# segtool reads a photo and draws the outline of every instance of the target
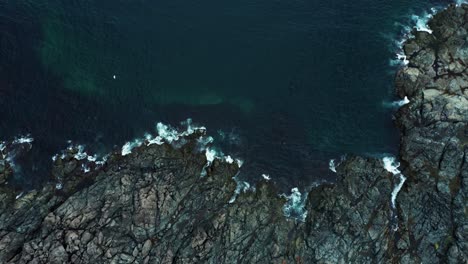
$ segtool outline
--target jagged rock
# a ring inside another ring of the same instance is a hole
[[[468,126],[468,96],[464,92],[468,78],[466,66],[468,62],[467,43],[467,5],[461,7],[451,6],[436,15],[429,24],[433,32],[434,39],[421,41],[416,37],[419,49],[435,54],[435,64],[431,67],[437,71],[435,76],[428,72],[427,65],[418,69],[420,75],[431,76],[431,78],[414,78],[412,82],[401,85],[402,96],[408,95],[412,103],[400,112],[397,119],[402,132],[400,158],[406,166],[405,175],[409,176],[407,187],[399,196],[403,228],[403,237],[409,237],[410,249],[418,254],[407,254],[406,259],[412,259],[417,262],[428,263],[437,262],[466,263],[468,259],[466,243],[467,239],[466,232],[459,232],[468,224],[466,215],[454,212],[467,212],[467,189],[465,184],[467,167],[466,160],[468,150],[464,133]],[[403,68],[398,76],[404,76],[407,69]],[[421,92],[411,90],[410,86],[417,87]],[[407,114],[412,111],[416,114]]]

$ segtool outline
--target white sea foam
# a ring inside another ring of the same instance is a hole
[[[74,157],[76,160],[80,160],[87,159],[88,155],[84,150],[84,146],[83,145],[80,145],[76,146],[69,146],[70,151],[72,149],[70,148],[76,149],[78,151],[74,156]]]
[[[466,0],[456,0],[455,2],[457,6],[459,6],[463,4],[468,4],[468,1]]]
[[[288,200],[287,201],[283,208],[283,212],[286,217],[291,218],[304,222],[307,216],[307,210],[305,210],[306,198],[301,193],[298,188],[293,188],[290,195],[282,194],[281,196],[286,198]]]
[[[86,173],[90,172],[91,169],[90,168],[87,164],[83,163],[81,166],[83,172]]]
[[[331,159],[329,162],[329,168],[332,172],[336,173],[337,172],[336,169],[340,164],[346,160],[346,155],[342,155],[339,160],[338,162],[336,159]]]
[[[149,146],[155,144],[160,145],[167,143],[175,147],[179,147],[187,143],[186,137],[191,135],[197,132],[201,132],[202,135],[196,139],[197,146],[196,147],[198,152],[204,152],[207,160],[207,162],[202,169],[201,176],[206,176],[206,169],[211,166],[211,165],[215,159],[220,159],[230,163],[236,161],[239,167],[242,165],[240,160],[235,160],[230,156],[226,156],[220,151],[209,146],[215,140],[210,136],[205,136],[206,132],[206,128],[202,126],[195,126],[190,118],[180,123],[185,129],[181,131],[160,122],[156,124],[156,128],[157,136],[155,137],[149,133],[145,133],[143,139],[135,139],[124,144],[121,150],[121,155],[125,156],[130,154],[134,148],[144,145]]]
[[[194,126],[191,118],[189,118],[184,121],[180,124],[186,126],[186,130],[181,133],[182,136],[187,136],[192,134],[198,131],[202,131],[204,132],[206,131],[206,127],[202,126]]]
[[[6,149],[6,142],[0,141],[0,158],[5,159],[6,155],[7,154],[2,152]]]
[[[397,61],[402,63],[403,65],[407,65],[409,64],[409,60],[408,60],[406,55],[404,53],[402,49],[401,52],[396,54]]]
[[[135,140],[128,142],[124,144],[121,151],[121,155],[124,156],[131,154],[133,149],[142,145],[143,143],[141,139],[135,139]]]
[[[89,155],[85,150],[85,145],[75,145],[72,141],[68,141],[69,146],[61,154],[57,154],[52,157],[52,161],[55,162],[59,159],[66,160],[71,158],[77,160],[81,166],[81,170],[84,173],[89,173],[93,169],[99,168],[105,164],[109,155],[107,155],[101,158],[97,155]],[[63,187],[62,179],[58,177],[55,187],[57,190],[61,190]]]
[[[199,144],[200,148],[200,150],[204,150],[208,144],[212,143],[214,142],[214,138],[210,136],[201,136],[197,139],[197,143]]]
[[[2,150],[6,149],[6,142],[2,141],[0,141],[0,151],[4,151]]]
[[[204,166],[200,175],[203,177],[206,176],[206,171],[211,165],[216,158],[221,158],[225,156],[220,152],[217,152],[215,149],[207,147],[205,151],[205,156],[207,160],[206,164]]]
[[[173,128],[160,122],[156,124],[156,129],[159,137],[169,143],[179,140],[179,134],[176,129]],[[181,135],[183,134],[182,132]]]
[[[149,146],[155,144],[160,145],[164,144],[164,143],[161,137],[159,136],[154,137],[150,134],[149,133],[145,133],[144,137],[146,141],[146,145]]]
[[[421,15],[420,16],[416,15],[412,15],[411,18],[415,24],[414,28],[418,31],[422,31],[426,32],[430,34],[433,32],[428,25],[428,21],[434,16],[432,15],[436,13],[436,11],[435,9],[431,9],[431,12],[425,12]]]
[[[24,136],[17,137],[13,140],[12,144],[24,144],[26,143],[31,144],[34,140],[35,139],[30,136],[31,135],[28,135]]]
[[[393,188],[391,195],[391,205],[393,210],[397,209],[396,208],[396,200],[397,196],[400,191],[406,180],[406,178],[401,172],[398,168],[400,165],[400,163],[396,161],[394,157],[383,157],[383,162],[385,170],[386,170],[394,175],[394,177],[397,177],[399,181]],[[394,225],[394,231],[398,230],[398,225]],[[395,213],[394,217],[397,218],[397,216]]]
[[[85,150],[85,145],[75,145],[72,141],[68,141],[69,145],[65,151],[62,151],[61,155],[57,154],[52,157],[52,161],[55,162],[59,159],[63,160],[68,158],[72,158],[80,162],[82,171],[86,173],[90,172],[92,168],[99,168],[105,164],[109,155],[107,155],[101,158],[96,154],[92,155],[88,154]]]
[[[398,168],[400,165],[398,161],[397,163],[394,157],[385,157],[381,160],[383,161],[385,170],[392,173],[393,175],[397,175],[401,173],[401,172]]]
[[[396,106],[400,107],[409,103],[410,103],[410,101],[406,95],[403,99],[398,101],[394,102],[395,106]]]
[[[239,159],[235,159],[235,160],[230,156],[224,156],[224,154],[220,151],[216,151],[215,149],[207,147],[205,151],[205,154],[207,161],[203,168],[202,167],[201,177],[202,177],[206,176],[207,172],[207,168],[209,168],[215,159],[220,159],[226,161],[226,162],[231,164],[235,161],[240,169],[243,163],[244,162]]]
[[[409,39],[414,38],[412,32],[414,28],[418,31],[426,32],[432,35],[432,29],[428,25],[428,21],[440,10],[436,8],[431,8],[430,11],[426,11],[419,15],[415,14],[410,16],[410,22],[406,25],[401,24],[397,23],[402,29],[400,38],[394,41],[396,47],[395,58],[390,60],[390,64],[394,66],[401,65],[405,66],[409,64],[409,60],[403,50],[403,46],[405,42]]]
[[[395,208],[396,206],[396,198],[401,189],[403,185],[406,180],[406,177],[401,174],[399,174],[399,182],[394,188],[392,192],[391,197],[392,206]]]
[[[17,194],[15,198],[16,200],[22,197],[24,193],[25,192],[22,192],[18,194],[18,196]]]
[[[96,160],[94,161],[97,166],[102,166],[107,162],[108,158],[111,155],[109,154],[105,155],[105,156],[100,159],[102,160]]]
[[[216,150],[209,148],[207,148],[205,154],[206,158],[209,163],[212,163],[217,156],[218,152],[217,154]]]
[[[225,157],[225,161],[228,163],[232,164],[234,161],[230,155],[226,156]]]
[[[96,162],[97,160],[97,155],[92,156],[88,155],[87,158],[88,161],[91,162]]]
[[[410,103],[410,101],[406,95],[402,100],[399,100],[391,102],[383,102],[383,106],[387,108],[399,108],[409,103]]]
[[[332,172],[336,173],[337,172],[336,170],[335,159],[331,159],[329,162],[329,168]]]
[[[138,138],[124,144],[121,155],[124,156],[130,154],[135,147],[138,147],[144,144],[148,146],[155,144],[160,145],[167,143],[171,144],[174,146],[180,146],[186,143],[184,141],[182,142],[181,138],[188,136],[198,131],[205,132],[207,128],[203,127],[197,127],[193,125],[191,119],[188,119],[180,124],[186,126],[186,129],[180,132],[176,129],[168,125],[158,122],[155,128],[157,136],[153,137],[153,135],[149,133],[145,133],[143,139]],[[208,138],[200,137],[200,142],[202,142],[206,145],[213,139]],[[205,140],[205,142],[202,141]]]
[[[12,140],[9,144],[6,142],[0,141],[0,152],[1,158],[5,160],[9,165],[11,169],[15,172],[19,172],[21,171],[21,167],[20,166],[15,164],[15,159],[18,154],[22,152],[17,148],[18,146],[16,145],[20,145],[23,147],[27,147],[29,151],[32,147],[32,142],[35,140],[28,134],[29,135],[15,137],[13,141]]]
[[[239,180],[237,176],[237,175],[233,177],[233,178],[237,184],[236,189],[233,195],[229,201],[229,203],[232,203],[237,199],[238,195],[244,192],[251,191],[255,192],[255,187],[251,186],[248,182]]]

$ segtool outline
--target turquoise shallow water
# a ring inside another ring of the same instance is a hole
[[[34,166],[27,165],[18,179],[27,183],[36,183],[47,177],[46,169],[52,155],[64,148],[67,140],[85,144],[98,153],[104,153],[130,139],[152,130],[157,120],[173,124],[190,117],[196,122],[206,126],[224,152],[240,157],[246,162],[242,172],[245,178],[258,178],[263,173],[269,174],[283,186],[306,186],[317,180],[334,180],[328,168],[328,160],[346,153],[368,154],[397,153],[398,136],[391,119],[392,109],[384,104],[393,100],[393,76],[395,69],[389,63],[396,52],[392,42],[399,37],[403,25],[411,25],[411,14],[421,14],[430,7],[449,3],[438,1],[386,1],[366,0],[355,2],[341,0],[323,1],[277,1],[265,0],[215,1],[118,1],[114,0],[44,1],[29,0],[25,1],[2,1],[0,11],[1,47],[0,70],[0,102],[1,106],[0,137],[7,139],[19,134],[31,133],[36,140],[33,150],[37,158]]]

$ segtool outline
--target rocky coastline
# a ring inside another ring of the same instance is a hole
[[[284,205],[293,198],[280,196],[272,183],[265,178],[253,188],[240,188],[235,178],[240,164],[227,159],[217,159],[208,154],[206,147],[200,152],[199,139],[207,136],[202,129],[164,139],[152,138],[133,144],[130,152],[115,151],[101,164],[77,148],[71,148],[54,158],[51,183],[40,189],[21,194],[7,183],[14,171],[8,159],[13,149],[27,155],[31,142],[9,142],[0,146],[0,263],[468,263],[468,257],[468,49],[468,5],[451,5],[428,21],[432,32],[418,31],[403,46],[407,62],[396,74],[396,91],[401,98],[408,97],[409,103],[401,107],[396,114],[396,123],[401,132],[400,165],[383,163],[382,159],[350,156],[336,167],[338,183],[320,185],[309,192],[304,206],[307,216],[302,222],[284,217]]]

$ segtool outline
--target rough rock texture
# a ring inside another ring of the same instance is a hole
[[[145,146],[134,149],[130,155],[123,156],[114,152],[103,167],[93,167],[87,174],[81,169],[84,161],[76,159],[72,150],[56,160],[51,175],[62,184],[58,190],[52,183],[39,190],[31,191],[16,199],[17,192],[8,185],[8,161],[0,154],[0,263],[282,263],[468,263],[467,185],[468,181],[468,44],[468,6],[459,7],[451,6],[435,16],[429,24],[434,33],[415,32],[415,38],[408,41],[404,48],[410,63],[399,71],[396,82],[398,95],[410,97],[411,102],[400,109],[397,115],[397,123],[402,133],[400,158],[403,174],[408,178],[398,195],[396,208],[392,207],[390,196],[400,179],[385,169],[380,159],[349,157],[337,167],[338,182],[333,185],[322,185],[309,192],[306,206],[308,214],[304,223],[283,217],[283,206],[286,201],[268,181],[261,181],[254,191],[241,192],[231,204],[237,182],[232,178],[239,169],[237,164],[216,160],[207,169],[206,177],[199,176],[207,163],[205,154],[196,152],[195,141],[189,135],[183,147],[176,148],[169,144]]]
[[[403,256],[404,260],[414,259],[423,263],[438,261],[453,263],[466,263],[468,259],[468,223],[467,219],[468,177],[468,18],[468,5],[457,8],[452,6],[436,15],[429,24],[434,33],[419,32],[414,39],[408,41],[405,46],[405,51],[409,57],[410,64],[401,70],[397,77],[397,90],[401,96],[407,95],[411,99],[411,103],[400,110],[397,120],[403,135],[401,142],[400,159],[406,166],[405,174],[409,178],[404,192],[400,193],[399,200],[400,206],[402,233],[400,240],[405,241],[405,245],[400,249],[410,251]]]

